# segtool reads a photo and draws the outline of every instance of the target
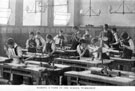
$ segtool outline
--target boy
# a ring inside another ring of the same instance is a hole
[[[30,32],[29,34],[29,38],[26,42],[26,47],[28,50],[28,52],[36,53],[38,42],[38,41],[34,36],[34,32]]]
[[[43,48],[43,53],[49,54],[48,55],[48,64],[49,64],[53,61],[54,55],[54,53],[56,49],[55,44],[53,40],[53,37],[51,35],[47,35],[46,38],[46,42],[44,47]]]
[[[89,52],[87,43],[84,39],[80,39],[80,43],[77,47],[77,51],[81,59],[81,57],[90,57],[90,53]]]
[[[35,40],[36,38],[38,42],[37,43],[37,52],[40,53],[41,53],[45,44],[45,41],[43,37],[42,37],[40,32],[36,32]]]
[[[103,41],[103,45],[109,48],[111,47],[111,43],[113,42],[113,35],[111,31],[109,29],[108,23],[107,25],[106,23],[103,27],[103,31],[100,33],[100,37]]]
[[[64,46],[65,38],[63,34],[63,32],[64,31],[60,30],[58,36],[57,34],[54,38],[55,43],[57,47],[63,47]]]
[[[4,51],[5,49],[7,56],[10,58],[8,59],[12,59],[12,63],[18,64],[22,62],[21,58],[22,56],[22,51],[21,47],[18,46],[15,42],[13,38],[9,38],[6,44],[7,46],[8,47],[4,46]]]
[[[44,52],[50,55],[52,55],[55,51],[56,47],[55,49],[55,44],[53,40],[53,37],[51,35],[47,35],[46,38],[45,47],[44,45],[43,52]]]
[[[116,27],[115,29],[114,27],[111,31],[114,37],[113,42],[112,41],[111,45],[114,50],[120,50],[120,45],[118,35]]]
[[[76,25],[74,28],[75,32],[72,36],[71,42],[72,42],[71,50],[76,50],[78,45],[79,45],[79,41],[81,38],[81,34],[79,29]]]
[[[13,38],[9,38],[6,44],[8,46],[4,46],[4,50],[5,50],[7,55],[9,58],[9,60],[10,58],[12,62],[11,63],[17,64],[21,64],[22,62],[22,58],[21,60],[22,55],[22,51],[20,47],[16,44]],[[18,75],[13,75],[13,77],[12,79],[8,73],[3,73],[3,76],[4,78],[10,80],[8,79],[12,80],[12,84],[22,84],[23,82],[23,77]]]
[[[134,46],[134,44],[132,38],[129,36],[127,32],[123,32],[121,35],[121,41],[120,41],[123,53],[122,54],[122,58],[132,59],[131,58],[135,47]]]

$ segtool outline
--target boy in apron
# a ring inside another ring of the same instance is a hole
[[[29,34],[29,38],[26,42],[26,47],[28,50],[28,52],[36,53],[38,41],[34,36],[34,32],[30,32]]]
[[[47,54],[48,54],[49,58],[48,56],[48,63],[52,62],[53,60],[54,54],[56,49],[55,44],[53,40],[53,37],[51,35],[47,35],[46,38],[45,47],[44,45],[43,52]]]
[[[19,64],[23,63],[22,58],[21,60],[22,55],[22,51],[21,47],[18,46],[15,42],[13,38],[9,38],[6,44],[8,46],[4,46],[4,51],[5,49],[6,53],[10,60],[8,61],[15,64]],[[23,82],[23,77],[18,75],[13,75],[13,80],[12,84],[18,85],[16,84],[22,84]],[[10,79],[10,75],[7,73],[2,74],[4,75],[5,79]]]
[[[77,47],[77,51],[81,59],[81,57],[90,57],[90,53],[88,48],[88,44],[87,44],[86,40],[82,39],[81,38],[80,43]]]
[[[45,41],[43,37],[42,37],[40,32],[36,32],[35,40],[36,38],[38,42],[37,43],[37,51],[38,53],[42,53],[43,48],[45,44]]]
[[[114,50],[120,50],[120,45],[118,35],[117,30],[118,29],[114,28],[112,30],[113,37],[114,35],[113,39],[113,43],[111,45]]]
[[[121,35],[121,40],[120,44],[121,42],[122,54],[122,58],[124,58],[131,59],[131,58],[133,54],[134,48],[135,48],[134,45],[132,38],[129,36],[127,32],[123,32]]]
[[[57,47],[62,47],[60,48],[64,47],[65,42],[65,38],[63,34],[63,32],[64,31],[60,30],[58,36],[57,34],[54,38],[55,43]]]

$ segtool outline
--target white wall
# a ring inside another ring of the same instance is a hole
[[[116,10],[122,2],[122,0],[92,0],[92,9],[93,7],[94,11],[98,11],[98,9],[99,9],[103,10],[101,11],[101,15],[99,16],[90,17],[88,16],[80,16],[80,24],[83,25],[89,24],[98,25],[102,25],[106,23],[108,24],[122,26],[135,26],[135,14],[124,14],[126,15],[118,14],[110,14],[109,11],[109,6],[112,5],[114,10]],[[89,5],[89,0],[81,0],[81,9],[86,10],[88,9]],[[135,11],[135,0],[125,0],[128,2],[126,2],[129,7],[129,8],[134,9],[134,13]],[[122,11],[122,9],[119,10]],[[127,9],[126,10],[127,12]]]

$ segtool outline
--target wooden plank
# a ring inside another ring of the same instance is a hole
[[[109,69],[108,72],[109,73],[116,76],[118,75],[118,71],[119,72],[121,73],[121,77],[123,77],[123,76],[128,78],[133,77],[131,78],[135,79],[135,73],[126,71],[115,70],[113,69],[110,71]],[[100,74],[102,68],[97,67],[93,67],[89,68],[89,69],[93,75],[95,73],[96,75],[96,73],[99,74]],[[87,71],[86,70],[86,72],[87,72]]]
[[[135,59],[127,59],[119,58],[111,57],[112,60],[117,61],[122,61],[125,62],[123,61],[127,62],[125,61],[130,62],[135,62]]]
[[[69,71],[71,72],[65,72],[65,76],[70,76],[71,77],[78,76],[79,78],[86,79],[93,81],[105,82],[106,83],[118,85],[134,85],[135,83],[135,81],[133,79],[124,77],[110,77],[102,76],[91,74],[86,74],[85,72],[85,74],[81,72]]]
[[[90,58],[86,60],[84,59],[76,60],[78,59],[69,59],[59,58],[55,58],[55,61],[60,61],[58,60],[65,61],[73,63],[81,63],[85,64],[83,63],[88,64],[98,64],[96,65],[101,64],[102,64],[102,61],[98,60],[91,61],[93,60]],[[112,62],[114,60],[104,60],[104,64],[107,64]]]

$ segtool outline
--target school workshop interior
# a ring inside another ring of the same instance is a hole
[[[135,0],[0,0],[0,85],[27,85],[60,86],[125,86],[135,86]]]

